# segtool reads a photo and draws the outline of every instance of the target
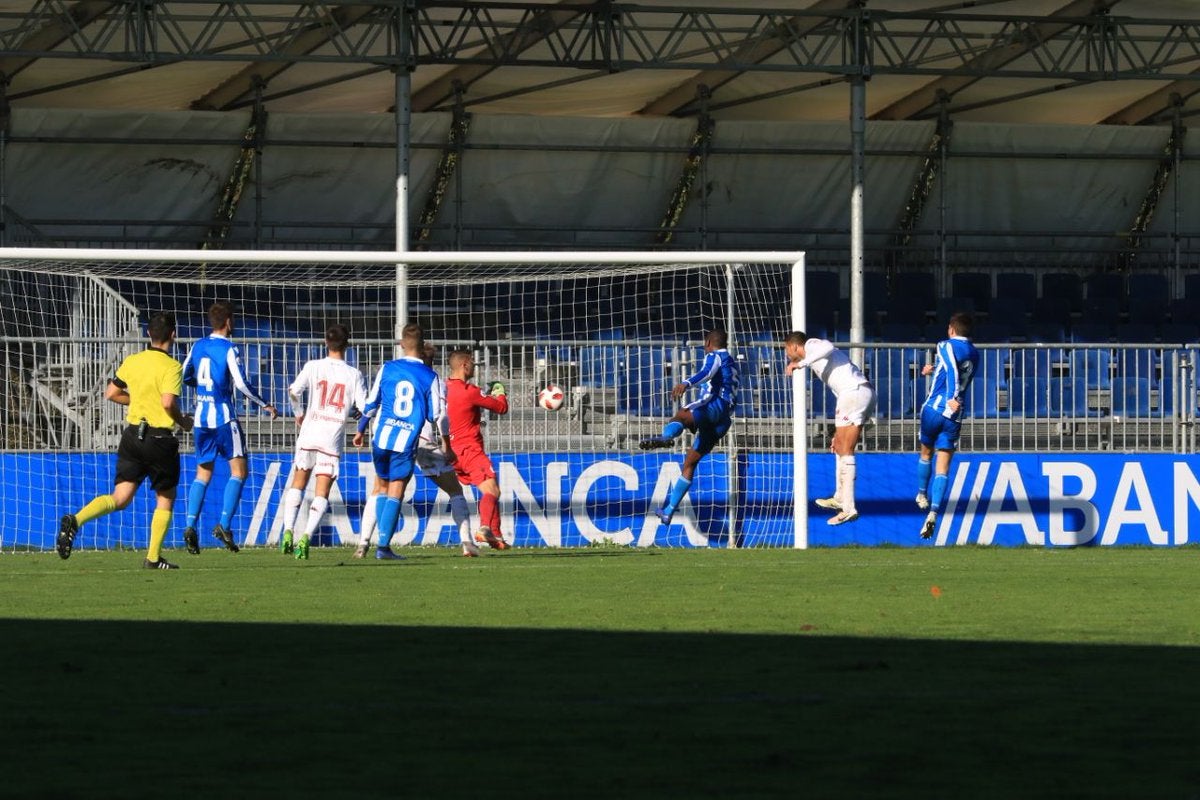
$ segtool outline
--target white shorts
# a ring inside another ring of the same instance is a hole
[[[336,482],[339,472],[339,457],[330,455],[320,451],[297,448],[294,459],[294,469],[312,472],[318,475],[326,475]]]
[[[447,459],[445,452],[439,447],[427,447],[423,440],[416,450],[416,464],[422,475],[431,479],[443,474],[455,472],[455,468]]]
[[[838,395],[835,414],[835,427],[864,426],[874,415],[876,404],[876,396],[873,388],[869,383]]]

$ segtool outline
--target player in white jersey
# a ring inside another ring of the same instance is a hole
[[[363,374],[344,360],[349,341],[349,331],[343,324],[333,324],[325,332],[328,356],[308,361],[288,389],[299,429],[294,460],[292,484],[284,495],[284,531],[280,541],[280,550],[285,553],[295,553],[296,559],[308,559],[311,539],[329,505],[328,499],[333,482],[337,479],[345,438],[345,424],[353,409],[361,412],[365,407],[367,391]],[[313,472],[316,476],[315,494],[304,529],[298,542],[293,544],[294,530],[305,489]]]
[[[453,452],[444,450],[442,438],[431,422],[426,422],[420,433],[420,439],[416,453],[416,465],[422,475],[430,479],[449,496],[449,503],[452,517],[459,532],[463,557],[477,557],[480,551],[472,540],[468,505],[455,469],[456,458]],[[368,501],[364,513],[358,546],[354,554],[355,558],[363,558],[368,551],[375,526],[374,502]],[[427,342],[424,348],[423,361],[432,368],[436,359],[437,351],[435,346]],[[386,484],[377,478],[373,495],[382,494],[386,489]]]
[[[838,512],[827,521],[831,526],[855,521],[859,516],[855,503],[855,489],[856,471],[855,452],[863,427],[874,413],[876,398],[874,388],[856,364],[842,351],[827,340],[809,337],[803,332],[790,332],[784,341],[785,354],[788,361],[785,371],[789,376],[797,369],[809,367],[836,396],[835,431],[832,447],[836,460],[834,496],[814,501],[820,506]]]

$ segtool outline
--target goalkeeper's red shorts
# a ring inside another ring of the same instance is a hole
[[[455,471],[460,483],[477,486],[487,480],[496,478],[496,472],[490,459],[486,453],[481,450],[472,449],[462,453],[456,453]]]

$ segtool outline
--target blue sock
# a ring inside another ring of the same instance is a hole
[[[222,509],[219,522],[222,527],[229,529],[232,517],[236,511],[240,498],[245,479],[231,476],[226,484],[224,493]]]
[[[194,480],[189,489],[187,501],[185,527],[196,527],[203,503],[208,484],[198,479]]]
[[[946,493],[948,481],[948,475],[938,474],[933,477],[930,497],[931,509],[936,511],[941,512]]]
[[[681,477],[680,476],[669,492],[666,503],[663,510],[668,514],[673,514],[679,504],[690,488],[691,480]]]
[[[673,420],[665,426],[662,434],[663,438],[670,439],[676,438],[684,432],[685,428],[683,424],[677,420]]]
[[[919,459],[918,463],[917,472],[918,492],[925,493],[928,491],[930,478],[932,471],[932,464],[931,460]]]
[[[380,505],[377,512],[378,542],[378,547],[385,548],[390,547],[390,542],[395,532],[400,513],[401,502],[399,498],[394,498],[382,495]]]

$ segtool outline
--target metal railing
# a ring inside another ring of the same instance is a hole
[[[969,394],[960,446],[973,452],[1196,452],[1197,370],[1200,347],[1165,344],[1015,344],[978,345],[982,360]],[[694,371],[703,354],[700,344],[671,341],[515,340],[439,342],[439,372],[446,374],[445,360],[452,346],[474,351],[478,382],[504,381],[512,408],[507,415],[490,415],[485,434],[494,452],[623,451],[634,450],[638,439],[657,433],[675,408],[669,388]],[[0,338],[6,382],[0,397],[0,446],[7,450],[102,451],[115,446],[123,410],[103,399],[104,388],[120,358],[146,344],[126,337],[56,338]],[[932,362],[933,346],[925,343],[862,343],[863,367],[876,386],[879,400],[875,423],[865,429],[861,446],[865,452],[906,452],[916,450],[919,412],[928,387],[920,366]],[[769,343],[752,343],[734,350],[743,367],[736,444],[739,450],[790,451],[792,400],[780,347]],[[319,339],[239,338],[249,379],[285,413],[275,422],[238,400],[252,448],[259,451],[291,451],[296,428],[287,415],[287,387],[305,361],[325,354]],[[807,373],[810,451],[826,450],[833,427],[834,401],[822,384]],[[358,342],[349,355],[370,382],[379,366],[394,355],[394,342],[382,339]],[[555,413],[536,406],[537,391],[550,381],[563,387],[569,401]],[[72,376],[58,403],[47,400],[49,364]],[[191,342],[182,340],[175,354],[181,360]],[[190,389],[184,390],[183,407],[191,407]]]

